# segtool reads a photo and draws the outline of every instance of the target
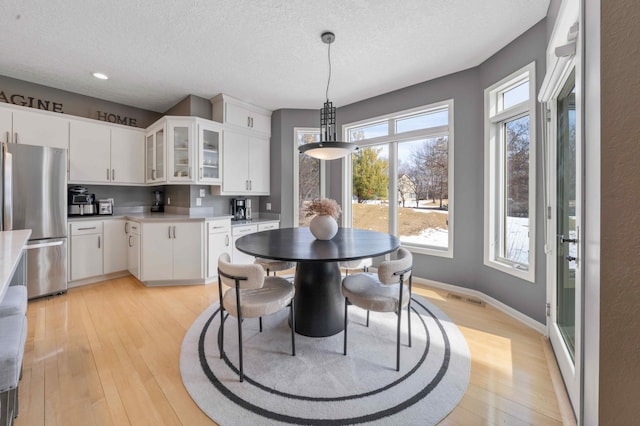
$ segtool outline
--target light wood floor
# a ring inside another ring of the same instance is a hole
[[[196,317],[217,298],[217,285],[178,287],[146,288],[131,276],[69,290],[66,295],[29,302],[28,312],[29,326],[20,392],[20,413],[15,425],[210,425],[215,424],[199,410],[182,385],[179,369],[179,353],[184,334]],[[441,424],[450,425],[520,424],[543,425],[563,424],[545,353],[546,340],[541,335],[491,307],[479,307],[460,300],[448,299],[443,291],[417,287],[416,292],[426,297],[446,312],[464,334],[471,352],[471,373],[469,386],[461,402]]]

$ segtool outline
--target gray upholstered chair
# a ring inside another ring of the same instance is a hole
[[[372,265],[372,258],[364,258],[362,259],[358,259],[349,261],[345,261],[339,262],[339,267],[345,269],[345,274],[349,276],[349,271],[356,270],[361,270],[364,272],[368,272],[368,268]]]
[[[21,314],[0,317],[0,425],[4,426],[13,424],[13,420],[18,414],[18,403],[19,383],[21,372],[27,332],[27,319],[25,315]]]
[[[397,316],[397,327],[396,370],[399,371],[400,365],[400,347],[401,313],[403,307],[407,306],[408,322],[408,346],[411,347],[411,318],[410,314],[412,255],[408,250],[401,248],[397,252],[396,259],[382,262],[378,267],[377,275],[369,273],[359,273],[346,276],[342,282],[342,292],[345,298],[344,354],[347,355],[347,339],[348,305],[351,304],[367,310],[367,327],[368,325],[368,311],[383,312],[394,312]],[[407,278],[408,285],[404,284]]]
[[[292,355],[295,356],[295,332],[294,299],[295,289],[292,283],[283,278],[274,276],[265,276],[262,266],[254,264],[231,264],[228,253],[222,253],[218,260],[218,275],[220,306],[220,358],[224,356],[224,310],[237,318],[239,353],[239,374],[240,382],[244,380],[243,361],[242,324],[243,318],[260,318],[260,330],[262,333],[262,324],[261,317],[275,313],[289,306],[290,313]],[[229,287],[223,294],[222,283]]]
[[[277,271],[282,271],[291,269],[295,267],[295,262],[275,260],[257,257],[253,263],[260,265],[266,272],[268,276],[271,271],[275,277]]]

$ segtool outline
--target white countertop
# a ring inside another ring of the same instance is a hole
[[[23,250],[31,234],[31,229],[27,230],[7,231],[0,232],[0,301],[2,300],[19,263]]]
[[[68,222],[98,221],[103,220],[123,219],[140,222],[164,222],[187,221],[204,221],[218,219],[224,219],[231,218],[231,215],[210,216],[208,215],[192,215],[169,213],[148,213],[131,213],[123,215],[103,215],[79,216],[69,217]],[[279,222],[279,219],[273,219],[263,218],[265,219],[256,218],[256,219],[237,221],[231,221],[232,226],[272,222]]]

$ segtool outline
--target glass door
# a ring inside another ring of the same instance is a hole
[[[172,181],[193,181],[193,165],[192,161],[193,145],[193,136],[194,120],[172,120],[167,120],[168,144],[167,146],[170,157],[168,162],[170,167],[168,178]]]
[[[551,101],[552,120],[555,124],[555,136],[550,143],[550,151],[555,158],[553,172],[555,178],[550,180],[554,222],[551,226],[551,231],[555,235],[554,254],[548,258],[551,268],[549,276],[552,281],[551,296],[549,337],[571,401],[576,412],[579,408],[581,379],[581,309],[582,303],[581,280],[581,241],[582,207],[581,185],[582,177],[580,138],[577,127],[575,70],[568,77],[563,84],[556,99]]]
[[[220,165],[221,129],[210,124],[200,123],[198,126],[199,136],[199,140],[198,144],[199,148],[199,170],[198,174],[199,182],[208,183],[221,183]]]

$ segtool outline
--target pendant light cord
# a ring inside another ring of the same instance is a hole
[[[329,87],[331,79],[332,70],[331,61],[331,56],[330,52],[331,48],[331,44],[329,42],[328,47],[328,56],[329,72],[327,86],[325,95],[327,103],[329,101],[328,94]]]

